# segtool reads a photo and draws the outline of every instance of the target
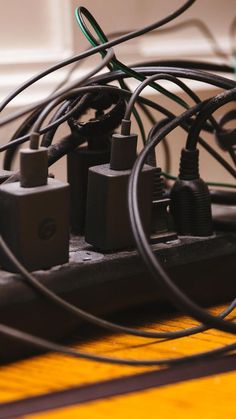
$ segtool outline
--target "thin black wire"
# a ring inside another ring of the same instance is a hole
[[[229,345],[226,347],[211,351],[208,352],[203,354],[194,355],[189,357],[185,357],[174,360],[169,360],[148,361],[137,361],[137,365],[158,365],[167,363],[174,363],[181,362],[191,359],[199,359],[199,357],[204,356],[204,357],[210,354],[218,354],[227,351],[236,349],[234,343],[233,345]],[[114,360],[104,357],[100,357],[87,354],[80,354],[73,352],[74,356],[80,356],[92,359],[96,358],[96,360],[101,360],[103,363],[105,359],[106,361],[104,362],[124,363],[130,365],[134,365],[134,362],[136,365],[136,362],[132,360],[120,360],[112,359]],[[182,8],[181,14],[182,13],[185,6],[185,9],[189,7],[196,0],[191,0],[193,1],[188,1]],[[46,343],[51,347],[47,349],[58,350],[56,349],[55,349],[55,345],[58,349],[58,346],[49,342]],[[32,343],[32,336],[31,338],[30,337],[31,341],[32,344],[36,344],[38,346],[40,343],[40,338],[37,342]],[[41,343],[45,348],[46,342],[41,340]],[[4,326],[2,324],[1,328],[3,332],[4,327],[5,327],[5,333],[6,331],[6,327]],[[40,125],[40,117],[38,120],[38,125]],[[24,334],[24,338],[26,339],[28,335]],[[107,45],[103,45],[104,49],[107,48]],[[8,336],[10,332],[10,331],[9,327],[8,330]],[[15,330],[13,334],[16,338]],[[41,122],[43,118],[41,113],[41,115]],[[59,350],[61,348],[62,348],[59,344]],[[181,12],[180,11],[181,7],[179,10],[179,14]],[[63,348],[63,351],[65,351],[65,348]],[[163,21],[167,19],[166,17]],[[19,339],[19,335],[18,333],[18,337]],[[142,32],[142,29],[141,31],[138,32]],[[172,16],[174,15],[173,13]],[[1,245],[3,244],[2,242]],[[12,328],[11,331],[12,333]],[[22,339],[22,334],[21,337]],[[52,347],[53,344],[53,348]]]
[[[224,105],[228,103],[236,98],[236,87],[228,91],[222,93],[209,100],[203,107],[196,119],[189,132],[186,145],[186,148],[191,149],[195,149],[197,145],[199,135],[206,120],[208,116]]]
[[[178,78],[184,78],[199,81],[220,88],[227,90],[231,89],[236,86],[236,81],[219,75],[210,73],[205,71],[187,68],[174,67],[164,66],[151,66],[143,67],[140,63],[140,67],[132,67],[135,71],[140,73],[146,76],[150,76],[154,74],[165,73],[170,74]],[[102,74],[98,76],[92,78],[88,83],[108,83],[112,82],[121,78],[128,78],[130,77],[121,70],[117,70],[112,72]]]
[[[216,317],[211,315],[197,305],[172,282],[169,276],[163,268],[157,258],[154,256],[143,228],[142,221],[140,215],[138,201],[138,187],[141,171],[148,155],[161,140],[164,136],[168,135],[172,130],[179,126],[180,122],[189,114],[189,110],[173,120],[162,129],[161,132],[150,141],[146,145],[137,158],[131,173],[128,190],[128,203],[131,225],[136,245],[140,255],[145,263],[155,282],[165,290],[172,303],[180,309],[197,320],[209,326],[226,332],[236,334],[236,324]],[[230,97],[232,92],[226,92]]]
[[[59,126],[58,125],[46,131],[42,138],[41,145],[43,147],[48,147],[51,145],[56,132]],[[70,104],[70,102],[71,101],[67,100],[58,108],[51,119],[50,118],[49,125],[59,120],[60,117],[64,116]],[[33,125],[32,124],[31,130],[33,129]]]
[[[90,85],[76,89],[73,89],[74,92],[77,92],[78,97],[79,96],[84,93],[90,92],[109,91],[112,93],[116,93],[124,97],[130,97],[132,93],[123,89],[117,89],[116,87],[108,85]],[[154,109],[167,116],[169,115],[169,111],[163,107],[159,104],[152,101],[148,99],[143,98],[139,98],[139,102],[140,102]],[[19,138],[16,139],[10,143],[7,143],[1,146],[0,147],[0,152],[4,151],[13,147],[17,144],[21,144],[29,140],[31,134],[27,134]],[[56,121],[52,123],[41,129],[39,133],[42,134],[58,126],[62,123],[66,121],[72,114],[67,113],[66,115],[60,118]]]
[[[37,116],[37,112],[40,113],[40,108],[34,111],[32,115],[31,115],[18,127],[16,131],[11,138],[10,142],[24,135],[29,131]],[[6,170],[11,170],[12,163],[18,148],[17,143],[16,146],[6,151],[3,161],[3,168]],[[68,72],[64,78],[56,87],[52,92],[53,93],[57,91],[61,88],[68,82],[75,70],[77,70],[81,62],[76,62]],[[41,140],[47,142],[51,140],[55,133],[56,127],[45,133],[46,137]],[[56,119],[56,116],[54,120],[56,120],[60,116],[59,111]]]
[[[196,70],[166,67],[153,67],[145,68],[139,67],[134,69],[135,71],[140,73],[144,75],[151,75],[160,73],[166,73],[174,75],[176,77],[182,77],[199,81],[213,85],[220,88],[227,89],[231,89],[236,86],[236,82],[232,80],[213,74],[208,73],[201,71],[196,71]],[[0,118],[0,127],[32,111],[37,107],[46,105],[52,100],[58,97],[66,92],[71,90],[76,87],[78,83],[69,84],[68,87],[43,100],[37,102],[24,108],[20,111],[14,112],[10,114],[5,117]],[[112,82],[121,78],[125,78],[130,77],[121,71],[117,71],[109,72],[99,76],[93,77],[86,83],[90,85],[95,83],[99,84]]]
[[[176,84],[180,87],[197,103],[201,103],[200,99],[187,85],[177,78],[175,76],[164,73],[154,74],[154,75],[150,76],[138,86],[131,97],[127,106],[126,113],[124,117],[125,120],[130,120],[131,113],[134,105],[140,94],[144,88],[148,85],[150,80],[162,79],[166,79],[171,81]],[[202,138],[198,138],[200,144],[221,164],[235,177],[236,173],[231,167],[231,166],[227,164],[225,160],[223,161],[220,155],[214,151],[214,149],[205,143],[205,142]],[[213,126],[217,129],[219,129],[219,125],[210,113],[209,118]],[[188,137],[191,138],[190,131]],[[200,127],[203,128],[203,123]],[[187,130],[183,127],[188,133],[188,128]],[[172,116],[173,118],[173,113]]]
[[[122,89],[118,89],[112,86],[95,86],[91,85],[93,86],[88,86],[74,89],[75,97],[77,93],[78,96],[84,93],[92,92],[104,91],[114,91],[119,94],[130,98],[131,93],[127,92]],[[208,144],[204,140],[199,137],[199,142],[219,163],[234,177],[236,177],[236,172],[228,162]],[[166,116],[171,119],[175,118],[175,115],[160,105],[142,97],[138,97],[140,102],[152,107]],[[75,110],[72,110],[60,119],[50,124],[46,127],[39,130],[39,134],[43,133],[68,119],[72,115]],[[15,140],[0,147],[0,152],[12,147],[16,144],[20,144],[28,140],[30,136],[29,134]],[[180,124],[186,131],[190,128],[182,123]],[[199,110],[196,108],[196,112]]]
[[[57,70],[63,67],[72,63],[86,58],[91,56],[100,51],[105,51],[109,48],[122,43],[128,41],[160,27],[173,20],[179,16],[187,10],[197,0],[187,0],[181,7],[164,18],[159,21],[145,27],[139,30],[136,30],[103,44],[97,46],[60,62],[50,67],[34,76],[25,82],[6,97],[0,104],[0,112],[19,94],[27,88],[39,80]],[[58,97],[58,92],[51,95],[51,99]],[[46,104],[46,102],[41,102],[42,105]],[[62,89],[60,93],[65,93]],[[0,124],[1,126],[1,119]]]
[[[27,134],[32,126],[32,125],[37,118],[41,111],[41,109],[40,108],[36,108],[20,125],[14,133],[8,143],[12,145],[7,149],[4,156],[3,163],[3,168],[6,170],[11,170],[11,166],[20,143],[18,144],[17,140],[22,137],[27,136]]]
[[[168,173],[172,172],[171,171],[171,153],[169,144],[166,138],[163,138],[162,143],[164,154],[164,165],[163,170]],[[152,125],[156,125],[157,121],[156,119],[146,106],[139,102],[138,104],[143,112],[146,116]],[[154,157],[153,162],[154,164],[155,158],[155,154]],[[148,142],[148,137],[147,140]]]
[[[141,82],[131,96],[127,106],[126,111],[124,118],[126,120],[130,120],[132,110],[140,94],[145,87],[150,84],[151,81],[161,79],[170,81],[181,88],[185,93],[187,93],[190,98],[192,98],[195,103],[200,103],[201,101],[199,98],[187,85],[177,78],[173,76],[166,73],[160,73],[148,77],[142,82]]]
[[[38,131],[42,123],[45,119],[45,115],[47,116],[52,109],[58,104],[62,101],[62,98],[66,99],[67,98],[68,90],[66,90],[64,94],[60,94],[56,99],[52,100],[52,96],[51,95],[51,100],[48,105],[44,108],[34,123],[32,129],[32,133],[30,139],[30,148],[34,149],[39,147],[39,141],[38,136],[35,136],[34,133],[38,133]],[[80,86],[81,85],[94,75],[107,66],[114,56],[114,51],[111,49],[109,49],[104,57],[101,61],[96,67],[92,69],[85,75],[81,77],[79,81],[76,82],[76,86]]]
[[[132,110],[137,99],[143,90],[150,82],[158,79],[158,80],[162,79],[170,81],[178,86],[196,103],[201,103],[200,97],[182,81],[180,80],[176,77],[172,75],[164,73],[160,73],[148,77],[148,78],[141,83],[139,85],[133,93],[129,101],[124,118],[126,120],[130,120]],[[220,128],[217,122],[214,118],[210,116],[209,120],[210,118],[211,123],[216,130]]]
[[[222,347],[208,351],[182,357],[147,360],[140,360],[108,357],[74,350],[66,346],[57,344],[30,334],[13,328],[0,323],[0,333],[5,336],[10,337],[21,342],[24,342],[33,346],[38,349],[55,352],[76,358],[89,360],[102,363],[106,363],[118,365],[141,366],[169,366],[178,365],[192,361],[198,361],[202,359],[210,358],[235,351],[236,347],[236,343],[226,345]]]
[[[195,60],[194,61],[190,60],[180,60],[182,59],[175,60],[172,59],[168,60],[152,60],[140,63],[134,63],[129,66],[133,68],[142,67],[149,67],[147,66],[154,67],[173,67],[189,69],[202,70],[210,72],[231,73],[235,72],[234,71],[234,67],[230,65],[225,64],[213,63],[203,61]]]

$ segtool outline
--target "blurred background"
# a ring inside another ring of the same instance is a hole
[[[21,83],[36,73],[59,61],[83,50],[89,45],[75,21],[74,12],[76,6],[82,5],[88,8],[98,21],[106,34],[118,31],[128,31],[139,28],[160,19],[183,4],[183,0],[173,0],[168,2],[163,0],[122,0],[118,2],[103,0],[85,0],[82,4],[75,0],[41,0],[37,1],[27,0],[0,0],[0,96],[1,100]],[[128,64],[144,61],[172,59],[187,59],[204,60],[228,63],[232,64],[232,48],[234,41],[230,29],[235,16],[236,0],[197,0],[195,4],[182,16],[161,30],[121,45],[115,48],[118,58]],[[66,75],[68,68],[51,75],[36,84],[22,94],[8,106],[4,114],[48,95]],[[212,181],[232,181],[229,174],[202,150],[201,155],[202,178]],[[170,137],[172,156],[172,173],[176,175],[179,161],[179,152],[186,139],[186,135],[181,129],[177,129]],[[175,112],[180,113],[182,109],[148,87],[143,93]],[[191,82],[190,85],[202,99],[215,95],[218,91],[211,86]],[[0,144],[9,141],[11,135],[20,121],[1,128]],[[82,63],[73,75],[72,79],[78,77],[97,61],[100,57],[95,57]],[[65,161],[61,161],[52,167],[53,173],[61,179],[65,179]],[[158,165],[164,165],[164,158],[161,147],[157,151]],[[189,102],[187,97],[170,84],[166,86]],[[58,131],[58,136],[66,135],[67,129],[66,125]],[[215,140],[212,136],[206,137],[211,144],[215,145]],[[212,34],[214,39],[210,38],[205,26]],[[174,31],[168,29],[178,24]],[[145,120],[147,131],[150,127]],[[189,20],[189,24],[179,25]],[[132,86],[137,85],[133,82]]]

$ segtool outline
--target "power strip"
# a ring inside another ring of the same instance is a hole
[[[141,259],[135,250],[130,250],[113,253],[103,254],[95,251],[92,247],[85,243],[83,238],[74,236],[70,243],[70,263],[55,267],[47,271],[38,271],[34,274],[47,286],[63,298],[84,309],[102,316],[147,303],[155,302],[158,311],[166,309],[168,301],[162,291],[151,278]],[[170,274],[175,283],[196,301],[204,305],[219,303],[233,299],[236,292],[235,269],[236,245],[236,233],[228,232],[218,232],[214,236],[206,238],[183,238],[167,243],[153,245],[153,251]],[[42,337],[57,341],[67,337],[76,331],[79,323],[78,319],[45,299],[28,286],[22,278],[17,274],[1,271],[0,276],[0,310],[1,322]],[[2,362],[10,361],[33,354],[36,350],[27,345],[1,337],[0,358]]]

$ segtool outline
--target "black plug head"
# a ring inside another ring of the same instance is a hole
[[[20,183],[21,187],[29,188],[33,187],[42,186],[47,184],[48,172],[48,153],[47,148],[41,147],[37,149],[28,148],[21,150],[20,155]]]
[[[135,134],[124,135],[120,134],[113,134],[111,142],[111,150],[110,169],[119,171],[132,169],[132,168],[137,156],[136,154],[137,144],[137,135]]]
[[[198,162],[199,154],[198,150],[188,150],[184,149],[182,151],[179,176],[171,190],[170,198],[171,198],[170,208],[174,221],[176,230],[179,235],[202,236],[209,236],[213,234],[210,193],[206,184],[199,176]]]

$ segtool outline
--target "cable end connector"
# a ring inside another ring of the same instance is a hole
[[[131,127],[131,120],[129,119],[125,120],[127,119],[122,119],[121,126],[121,133],[122,135],[126,135],[128,136],[130,135]]]
[[[48,153],[47,148],[42,147],[37,149],[28,148],[21,150],[20,155],[20,186],[24,188],[30,188],[39,186],[43,186],[47,184],[48,174]]]
[[[171,200],[170,208],[174,221],[176,230],[179,235],[202,236],[209,236],[213,234],[213,229],[211,209],[211,200],[209,190],[205,182],[199,177],[198,160],[198,150],[188,150],[184,149],[182,151],[179,177],[172,188],[170,196]]]
[[[110,169],[119,171],[132,169],[132,168],[137,156],[136,152],[137,148],[137,140],[138,138],[136,134],[122,135],[124,134],[113,134],[111,142],[111,150]]]
[[[186,149],[182,149],[181,154],[179,173],[179,179],[186,180],[190,180],[199,179],[200,175],[199,174],[199,150],[197,149],[190,150]]]

